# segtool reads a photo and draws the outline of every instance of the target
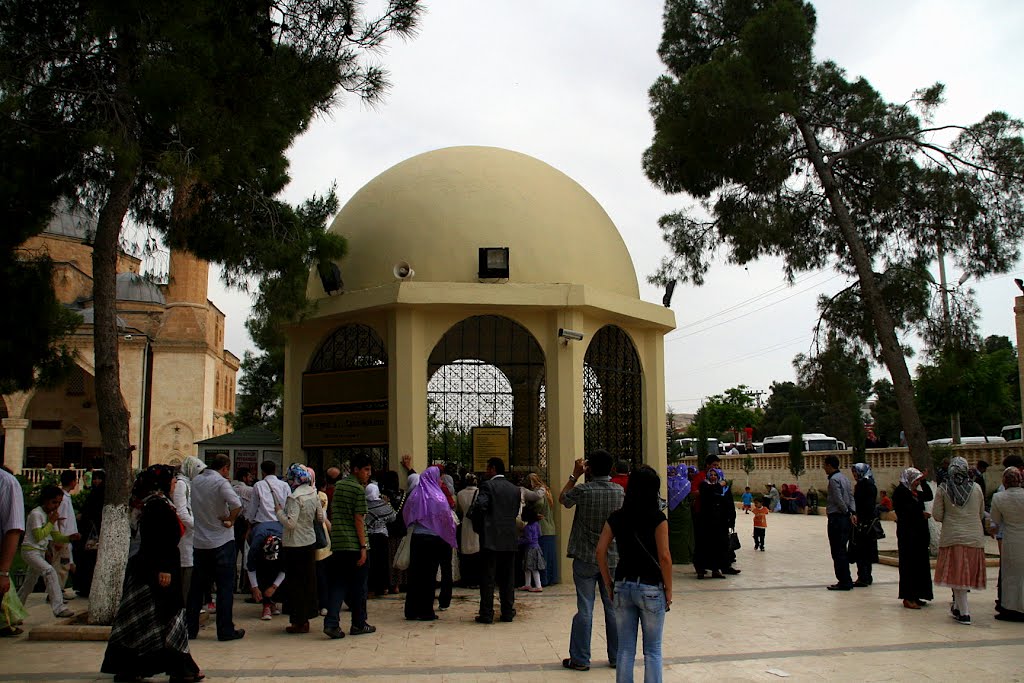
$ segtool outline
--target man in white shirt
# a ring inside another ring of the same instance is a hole
[[[258,564],[257,552],[261,552],[266,538],[273,535],[283,539],[283,528],[275,513],[275,504],[283,508],[291,490],[287,483],[276,477],[276,464],[269,459],[261,463],[262,479],[254,485],[249,503],[245,511],[245,515],[250,524],[249,547],[246,564],[247,571],[256,571]]]
[[[0,470],[0,597],[7,593],[11,586],[9,576],[10,568],[17,553],[20,537],[25,529],[25,519],[23,495],[20,482],[5,468]],[[18,635],[22,631],[12,625],[0,630],[0,635]]]
[[[246,632],[242,629],[235,629],[233,619],[233,599],[235,580],[235,543],[233,525],[241,509],[240,500],[228,481],[230,459],[225,455],[216,455],[207,468],[198,473],[192,481],[191,497],[194,526],[193,549],[193,575],[186,606],[186,617],[189,638],[193,639],[198,636],[200,610],[204,594],[215,580],[217,588],[217,603],[216,620],[218,641],[241,639]]]
[[[78,484],[77,471],[69,469],[62,472],[60,479],[64,494],[58,511],[60,519],[57,526],[60,533],[69,538],[71,542],[63,544],[54,544],[53,553],[53,566],[57,573],[59,584],[66,600],[76,597],[74,591],[70,590],[64,591],[69,573],[75,570],[74,559],[72,549],[72,543],[80,539],[76,516],[72,499],[72,494]]]

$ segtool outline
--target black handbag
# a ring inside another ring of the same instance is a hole
[[[729,544],[730,550],[735,551],[741,548],[741,542],[738,535],[735,531],[731,531],[729,538]]]

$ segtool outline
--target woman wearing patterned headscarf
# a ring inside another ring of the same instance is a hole
[[[275,512],[283,528],[284,575],[288,577],[288,591],[285,606],[290,622],[285,630],[289,633],[309,633],[309,619],[318,615],[318,602],[315,558],[316,552],[316,541],[314,525],[323,523],[323,511],[314,484],[315,480],[313,470],[295,462],[288,470],[284,479],[293,490],[286,500],[283,508],[275,500]]]
[[[456,530],[451,508],[440,485],[440,470],[435,466],[431,466],[422,473],[416,486],[410,490],[402,510],[403,517],[411,535],[411,546],[408,589],[405,602],[405,619],[410,620],[430,621],[437,618],[433,608],[435,576],[443,561],[451,563],[451,549],[457,547]],[[450,592],[448,596],[441,594],[439,603],[446,608],[445,597],[450,601]]]
[[[699,485],[700,511],[696,521],[696,547],[694,557],[694,563],[698,579],[704,579],[708,569],[712,571],[712,578],[725,578],[725,573],[739,573],[731,568],[732,552],[729,545],[729,531],[735,524],[735,506],[731,496],[727,495],[728,488],[721,469],[716,468],[707,469],[706,479]]]
[[[933,493],[923,473],[915,468],[909,467],[902,472],[899,484],[892,496],[893,509],[897,518],[896,527],[899,568],[899,596],[903,601],[903,606],[908,609],[918,609],[933,598],[933,593],[929,553],[930,537],[928,519],[931,515],[925,509],[925,503],[933,499]]]
[[[967,594],[971,588],[985,589],[986,577],[983,528],[984,512],[984,499],[980,488],[971,477],[966,459],[955,456],[950,463],[945,482],[939,486],[939,493],[933,507],[933,518],[942,524],[935,578],[935,584],[950,587],[954,596],[950,611],[953,618],[960,624],[971,625]]]
[[[850,562],[856,562],[857,570],[857,578],[853,585],[857,587],[870,586],[873,580],[872,573],[872,564],[879,561],[878,554],[877,539],[872,530],[876,517],[875,512],[878,494],[872,471],[867,463],[857,463],[852,466],[852,472],[855,480],[854,491],[855,509],[861,514],[856,514],[852,517],[854,540],[851,546]]]
[[[1024,621],[1024,488],[1022,488],[1022,471],[1015,467],[1006,467],[1002,477],[1004,490],[995,493],[992,499],[991,514],[993,521],[1002,526],[1002,542],[1000,548],[1000,591],[995,618],[999,620],[1012,621]]]
[[[164,673],[169,674],[172,680],[200,680],[204,676],[190,654],[186,627],[178,545],[184,529],[170,500],[175,488],[174,468],[164,465],[153,465],[139,474],[132,491],[133,498],[142,506],[139,524],[140,550],[128,560],[122,599],[113,623],[101,670],[115,675],[115,681],[133,681]]]
[[[388,526],[398,515],[387,501],[383,500],[378,484],[371,482],[366,485],[367,512],[364,518],[366,532],[369,538],[368,569],[368,592],[370,597],[382,597],[388,593],[390,578]]]

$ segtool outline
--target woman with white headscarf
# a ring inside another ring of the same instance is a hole
[[[873,531],[876,516],[875,512],[878,492],[870,466],[864,462],[853,464],[852,470],[855,481],[853,493],[857,512],[853,517],[853,532],[855,541],[850,545],[855,548],[849,560],[857,563],[857,578],[853,585],[857,587],[868,587],[873,582],[872,565],[879,561],[877,539]]]
[[[896,526],[899,568],[899,598],[903,600],[903,606],[908,609],[919,609],[928,601],[933,600],[933,593],[929,553],[930,537],[928,519],[931,515],[925,509],[925,503],[933,499],[933,493],[923,473],[915,468],[909,467],[902,472],[899,485],[892,495],[893,509],[897,517]]]
[[[1000,564],[1001,580],[996,619],[1008,621],[1024,621],[1024,492],[1021,469],[1014,467],[1007,467],[1003,474],[1003,490],[993,494],[991,511],[992,520],[1002,526],[1002,542],[1000,548]]]
[[[966,460],[962,457],[956,457],[951,460],[944,483],[939,486],[939,493],[933,507],[933,518],[942,525],[935,577],[936,584],[952,588],[953,602],[950,609],[952,617],[960,624],[971,625],[971,620],[967,595],[970,589],[984,589],[986,585],[986,576],[983,527],[984,513],[984,498],[980,488],[971,477]]]
[[[371,482],[366,485],[367,512],[365,518],[365,524],[370,546],[368,556],[368,589],[369,597],[379,597],[387,594],[390,581],[389,542],[387,525],[395,520],[397,513],[387,501],[383,500],[377,483]]]
[[[179,546],[183,598],[187,599],[192,574],[193,562],[194,519],[192,511],[191,494],[191,480],[207,467],[201,460],[194,456],[188,456],[182,463],[180,469],[175,475],[176,483],[172,495],[174,507],[183,529],[183,533],[179,542]]]

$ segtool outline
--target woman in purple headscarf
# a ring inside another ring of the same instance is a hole
[[[452,548],[457,547],[455,523],[451,508],[440,484],[440,472],[436,465],[428,468],[420,475],[418,485],[409,492],[402,510],[403,518],[410,534],[411,551],[407,592],[404,611],[406,620],[430,621],[438,618],[433,608],[435,577],[442,562],[451,563]],[[451,601],[450,587],[439,597],[439,607],[445,610]]]
[[[688,477],[688,467],[681,464],[677,466],[671,465],[667,468],[668,504],[667,516],[669,523],[669,546],[673,564],[689,564],[693,559],[694,541],[693,519],[691,512],[691,506],[688,497],[691,491],[691,483]]]
[[[725,578],[725,573],[739,573],[731,568],[732,552],[729,545],[730,529],[735,526],[735,507],[732,497],[728,495],[728,486],[720,469],[714,468],[708,470],[705,480],[699,485],[700,511],[695,524],[696,536],[696,545],[694,563],[698,579],[705,579],[707,569],[712,571],[711,578]]]

